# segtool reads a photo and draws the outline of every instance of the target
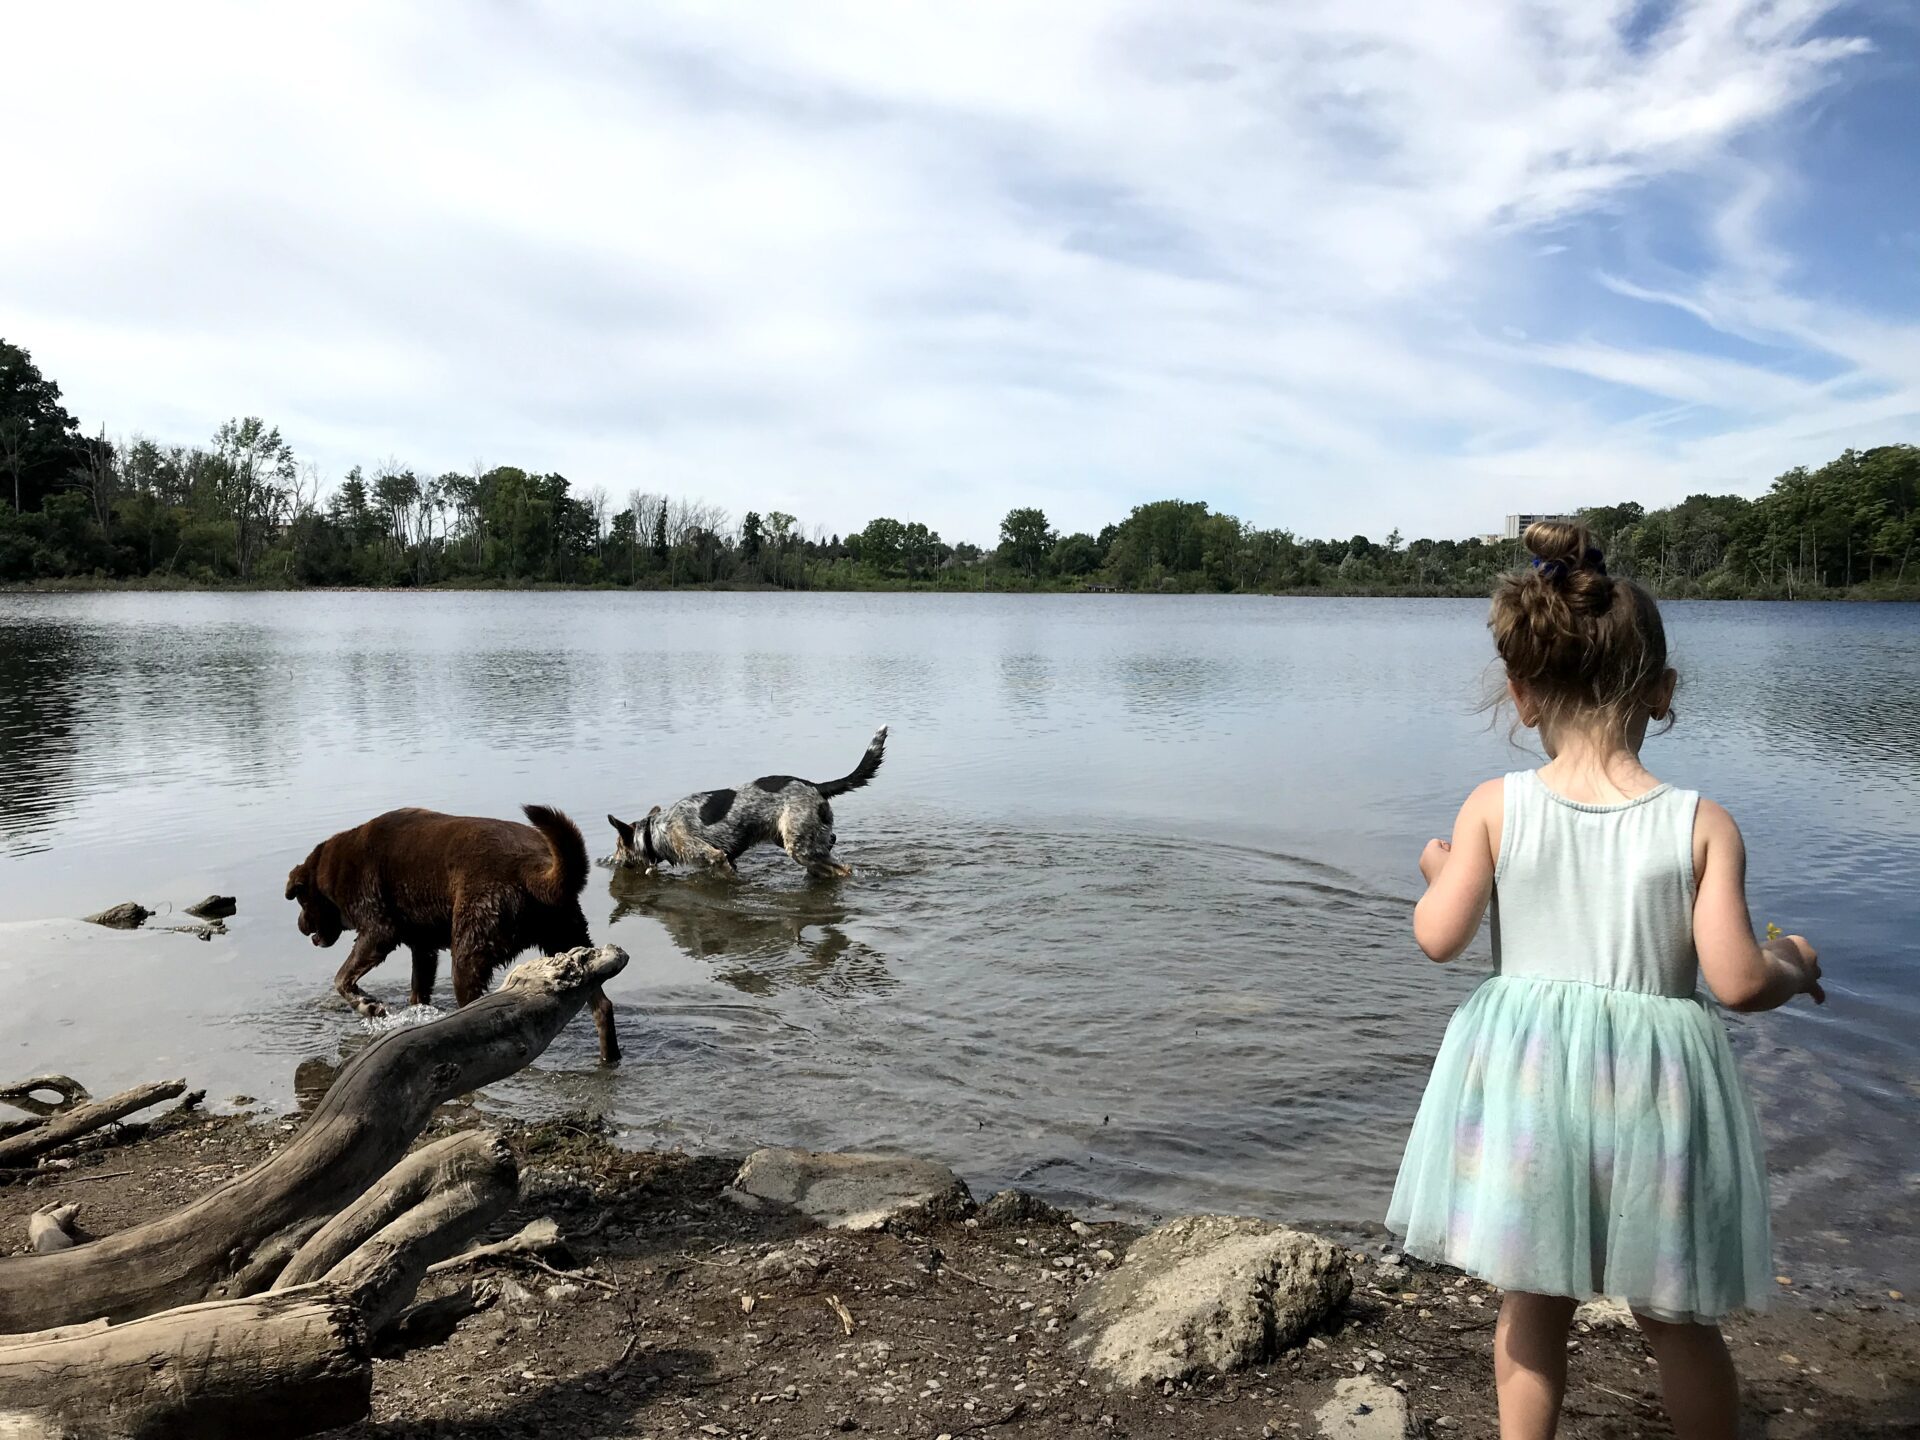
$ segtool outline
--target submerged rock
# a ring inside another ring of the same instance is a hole
[[[1132,1246],[1123,1265],[1091,1286],[1082,1297],[1068,1343],[1094,1367],[1124,1385],[1185,1380],[1200,1372],[1228,1373],[1268,1361],[1279,1351],[1302,1341],[1348,1299],[1352,1283],[1347,1253],[1324,1239],[1266,1221],[1223,1215],[1178,1218],[1149,1232]]]
[[[210,921],[221,920],[233,916],[237,911],[237,901],[233,896],[210,895],[195,905],[187,907],[185,913],[196,918]]]
[[[838,1154],[790,1148],[767,1148],[750,1155],[735,1178],[732,1189],[740,1195],[793,1207],[829,1229],[876,1230],[903,1219],[961,1217],[974,1207],[966,1185],[947,1167],[931,1161],[872,1154]]]
[[[129,901],[115,905],[95,914],[85,917],[86,922],[112,929],[131,930],[139,928],[155,913],[137,902]]]

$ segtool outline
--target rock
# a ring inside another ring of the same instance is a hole
[[[1071,1215],[1027,1192],[1017,1189],[1007,1189],[996,1193],[978,1210],[977,1218],[981,1228],[1001,1228],[1033,1223],[1044,1224],[1073,1224]]]
[[[1122,1266],[1091,1285],[1081,1298],[1068,1345],[1111,1378],[1125,1385],[1187,1379],[1201,1371],[1228,1373],[1270,1360],[1276,1352],[1300,1342],[1346,1301],[1353,1285],[1346,1253],[1323,1239],[1263,1220],[1223,1216],[1191,1216],[1165,1223],[1135,1242]]]
[[[1316,1409],[1314,1418],[1322,1435],[1332,1440],[1402,1440],[1408,1430],[1408,1407],[1405,1397],[1388,1385],[1372,1377],[1355,1377],[1337,1382],[1332,1399]]]
[[[237,911],[237,902],[233,896],[210,895],[203,900],[192,906],[186,908],[185,913],[200,919],[209,921],[220,920],[233,916]]]
[[[802,1248],[772,1250],[757,1263],[754,1273],[755,1282],[764,1284],[790,1279],[802,1284],[817,1279],[828,1267],[821,1258]]]
[[[1626,1302],[1610,1297],[1600,1297],[1580,1305],[1576,1310],[1574,1318],[1575,1325],[1583,1325],[1593,1330],[1603,1330],[1633,1328],[1636,1323]]]
[[[140,928],[154,912],[136,902],[129,901],[120,903],[98,913],[85,917],[86,922],[112,929],[130,930]]]
[[[894,1222],[922,1218],[959,1218],[974,1207],[966,1185],[946,1166],[925,1160],[870,1154],[837,1154],[789,1148],[767,1148],[750,1155],[733,1181],[732,1192],[797,1209],[825,1227],[851,1230],[879,1230]]]

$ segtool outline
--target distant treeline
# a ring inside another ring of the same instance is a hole
[[[1040,508],[1014,508],[1000,523],[996,546],[946,542],[924,524],[879,516],[851,535],[829,534],[777,509],[733,517],[713,504],[636,490],[615,501],[603,487],[509,466],[427,477],[392,461],[368,473],[356,466],[329,492],[274,428],[255,416],[227,422],[204,447],[86,436],[24,350],[0,341],[0,584],[120,582],[271,586],[578,585],[814,588],[1067,589],[1101,586],[1140,591],[1366,594],[1483,594],[1518,557],[1517,544],[1476,540],[1317,540],[1251,525],[1200,502],[1168,499],[1139,506],[1098,533],[1058,534]],[[1920,448],[1900,444],[1846,453],[1816,470],[1790,469],[1760,498],[1699,495],[1657,511],[1630,502],[1586,511],[1615,573],[1638,577],[1665,595],[1721,598],[1859,595],[1920,598]]]

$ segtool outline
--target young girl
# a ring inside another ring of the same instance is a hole
[[[1740,831],[1720,805],[1657,780],[1639,760],[1650,722],[1668,720],[1675,681],[1656,604],[1637,584],[1609,577],[1583,526],[1543,521],[1525,532],[1533,566],[1502,581],[1489,620],[1520,724],[1538,730],[1549,764],[1481,784],[1463,804],[1450,841],[1430,840],[1419,862],[1428,887],[1415,912],[1415,940],[1433,961],[1452,961],[1473,939],[1491,902],[1494,970],[1451,1018],[1410,1138],[1386,1221],[1413,1255],[1459,1267],[1505,1290],[1494,1342],[1501,1440],[1550,1440],[1565,1391],[1567,1333],[1577,1300],[1605,1294],[1627,1299],[1657,1359],[1666,1405],[1678,1440],[1733,1440],[1737,1383],[1716,1319],[1736,1307],[1762,1308],[1771,1285],[1767,1191],[1761,1139],[1721,1025],[1695,987],[1699,971],[1721,1004],[1740,1011],[1771,1010],[1803,992],[1823,1001],[1816,951],[1799,935],[1756,944],[1744,894],[1745,853]]]

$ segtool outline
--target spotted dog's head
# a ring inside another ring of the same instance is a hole
[[[662,858],[653,843],[651,822],[661,811],[656,805],[642,821],[632,823],[624,822],[610,814],[606,817],[618,835],[616,849],[612,862],[615,868],[653,870],[661,863]]]
[[[290,870],[284,898],[300,903],[298,926],[301,933],[310,936],[313,946],[325,948],[336,943],[344,929],[344,917],[330,898],[320,891],[313,878],[313,858],[310,858]]]

